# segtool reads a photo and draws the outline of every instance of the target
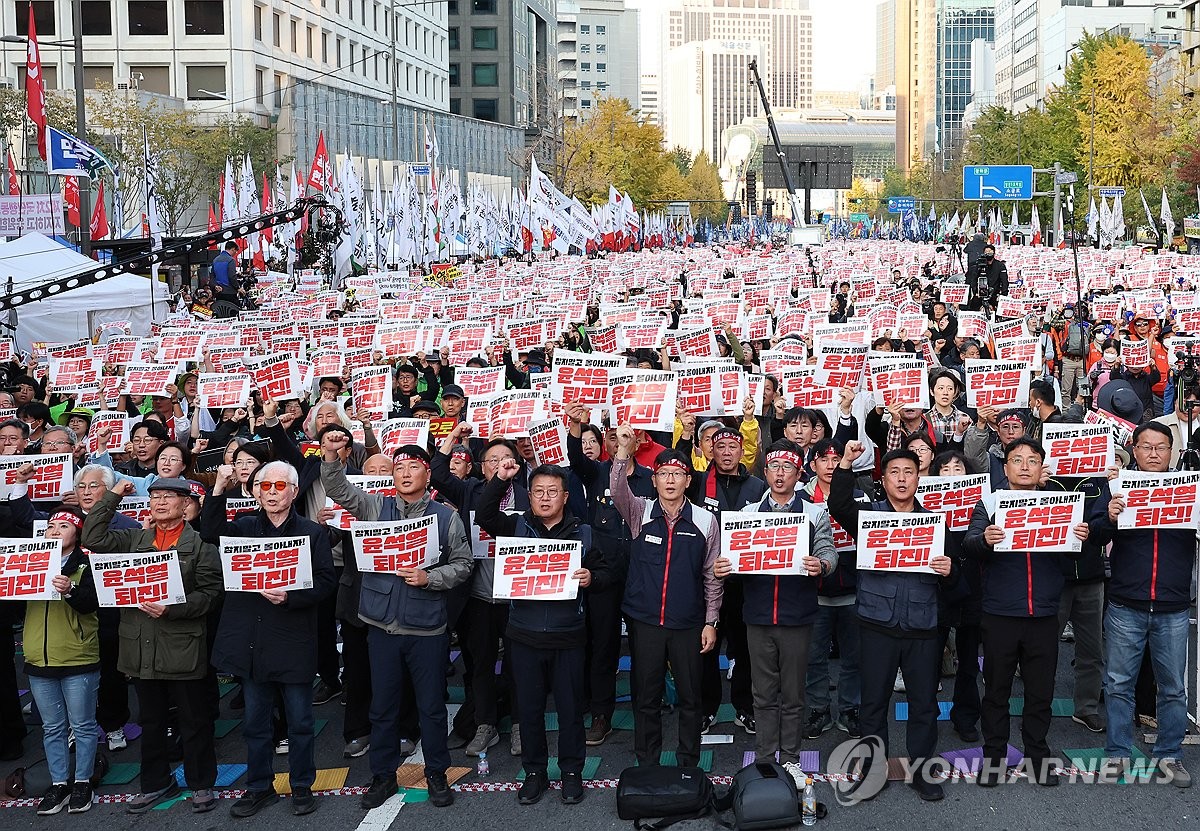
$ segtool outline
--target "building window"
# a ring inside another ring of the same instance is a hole
[[[472,66],[472,84],[475,86],[490,87],[499,85],[498,70],[498,63],[474,63]]]
[[[591,90],[591,80],[581,80],[580,83],[580,88],[586,90]]]
[[[273,45],[280,48],[282,39],[281,36],[281,15],[275,12],[272,16],[272,35]]]
[[[608,88],[608,82],[597,82],[597,89],[602,92],[606,91]]]
[[[131,82],[136,83],[138,89],[165,95],[171,95],[170,82],[170,68],[165,65],[147,65],[137,66],[132,64],[129,68]]]
[[[592,103],[590,99],[585,99],[580,100],[580,105],[582,109],[589,109],[592,107]]]
[[[590,34],[590,24],[581,24],[579,27],[579,34]]]
[[[265,72],[263,68],[258,68],[255,75],[256,83],[255,88],[256,102],[259,106],[263,106],[265,102]]]
[[[581,71],[591,71],[591,62],[582,62],[578,65]]]
[[[224,0],[187,0],[184,4],[185,34],[190,35],[224,35]]]
[[[292,18],[289,23],[290,29],[290,46],[291,50],[294,54],[298,54],[298,21]]]
[[[448,30],[449,48],[452,50],[459,50],[459,27],[449,27]]]
[[[186,66],[186,96],[188,100],[221,100],[227,97],[226,71],[224,65],[216,66]]]
[[[606,25],[597,25],[595,31],[596,35],[600,36],[606,34]]]
[[[322,53],[322,63],[329,64],[329,33],[323,31],[321,35]]]
[[[274,75],[273,106],[276,111],[282,110],[284,93],[286,86],[286,77],[282,74],[277,73]]]
[[[473,117],[477,119],[492,121],[497,121],[499,117],[498,108],[499,100],[494,99],[473,99]]]
[[[460,65],[457,63],[451,63],[449,66],[449,80],[451,88],[460,86]]]
[[[97,89],[102,84],[112,86],[114,78],[114,68],[110,65],[84,65],[84,83],[85,89]]]
[[[586,54],[590,53],[590,45],[585,43],[586,44],[580,44],[579,49],[580,54]]]
[[[492,14],[496,13],[496,0],[472,0],[472,8],[475,13],[481,13]]]
[[[168,5],[166,0],[129,0],[128,6],[129,18],[129,35],[134,36],[168,35]]]
[[[262,42],[263,36],[263,24],[262,19],[264,10],[263,7],[255,5],[254,8],[254,39],[259,42]]]
[[[498,31],[496,27],[487,27],[483,28],[472,28],[472,48],[479,50],[496,50],[498,47]]]
[[[596,71],[599,73],[605,73],[607,68],[606,63],[596,63]]]
[[[36,0],[32,4],[37,35],[40,39],[45,35],[56,35],[56,30],[54,9],[55,5],[54,0]],[[29,4],[18,0],[16,4],[16,28],[23,38],[28,31]]]
[[[111,4],[109,0],[84,0],[81,7],[82,21],[82,35],[111,35],[113,30]]]
[[[335,63],[338,68],[341,68],[342,64],[342,56],[343,38],[337,37],[335,44]]]
[[[58,88],[57,72],[57,66],[43,64],[41,69],[45,89],[49,90]],[[18,82],[18,89],[24,89],[26,74],[26,67],[23,63],[17,66]]]
[[[461,98],[450,98],[449,104],[451,113],[461,115]]]
[[[600,43],[596,45],[596,53],[606,53],[606,44]]]

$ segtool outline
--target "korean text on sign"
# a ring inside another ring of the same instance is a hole
[[[571,576],[581,567],[582,545],[579,541],[547,540],[507,537],[496,539],[493,598],[511,600],[569,600],[577,598],[579,581]]]
[[[225,590],[254,592],[268,590],[294,591],[313,588],[310,541],[307,536],[291,538],[267,538],[222,536],[220,547]]]
[[[801,513],[724,512],[721,517],[722,552],[731,562],[734,573],[743,574],[804,575],[803,560],[809,553],[808,515]]]
[[[864,511],[859,514],[860,525],[858,538],[857,567],[864,570],[873,570],[934,573],[930,564],[931,558],[943,555],[945,534],[944,518],[940,514],[928,513],[899,514],[891,512]]]
[[[51,583],[53,577],[61,572],[61,540],[6,538],[0,540],[0,600],[55,600],[60,596],[53,589]]]
[[[1103,475],[1114,458],[1112,430],[1106,424],[1044,424],[1042,442],[1046,452],[1046,464],[1052,476],[1081,477]]]
[[[355,561],[360,572],[396,574],[400,569],[428,568],[436,564],[440,556],[436,516],[430,515],[395,522],[351,523],[350,530],[354,544]]]
[[[961,476],[943,476],[921,477],[916,496],[921,505],[929,511],[943,514],[948,531],[964,531],[969,528],[971,516],[975,506],[981,499],[985,491],[990,491],[988,474],[970,474]]]
[[[1083,544],[1073,533],[1074,526],[1082,522],[1084,497],[1083,492],[1040,492],[1001,490],[995,492],[996,508],[994,523],[1005,531],[1005,539],[994,546],[997,552],[1014,551],[1079,552]]]
[[[1118,518],[1118,529],[1149,528],[1166,528],[1193,529],[1197,527],[1197,497],[1200,472],[1152,473],[1122,471],[1117,480],[1111,483],[1113,490],[1124,494],[1126,506]]]
[[[143,603],[156,603],[162,605],[177,605],[187,602],[176,550],[163,551],[90,555],[99,605],[103,607],[133,607]]]

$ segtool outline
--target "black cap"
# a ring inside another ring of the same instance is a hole
[[[466,398],[465,393],[461,386],[454,384],[447,384],[442,389],[442,399],[450,397],[457,397],[462,399]]]
[[[527,364],[539,366],[546,366],[547,364],[545,352],[542,348],[535,348],[530,350],[529,351],[526,360]]]
[[[152,492],[162,490],[174,492],[186,496],[191,496],[192,492],[188,480],[177,477],[172,477],[168,478],[158,478],[148,486],[148,492]]]
[[[443,360],[440,352],[436,351],[429,351],[426,356],[426,361],[429,363],[439,363]]]
[[[437,415],[441,415],[441,409],[436,402],[426,399],[422,399],[415,404],[412,408],[413,413],[424,412],[429,412]]]

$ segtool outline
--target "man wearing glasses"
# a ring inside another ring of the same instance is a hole
[[[336,578],[328,535],[324,527],[298,514],[294,508],[299,479],[296,469],[286,462],[272,461],[257,471],[251,490],[261,509],[228,521],[225,492],[215,492],[206,500],[200,515],[200,533],[205,541],[218,545],[222,536],[273,538],[308,537],[313,579],[311,588],[291,591],[228,592],[225,597],[212,658],[213,666],[240,679],[245,699],[245,718],[242,731],[247,747],[247,793],[231,805],[230,814],[236,818],[248,817],[278,800],[274,786],[272,713],[277,696],[281,698],[288,731],[292,812],[297,815],[309,814],[318,807],[311,790],[315,775],[312,680],[317,670],[316,637],[318,603],[334,590]]]
[[[118,471],[132,477],[146,477],[157,473],[154,460],[159,448],[170,439],[165,427],[157,421],[144,421],[134,425],[131,431],[131,440],[132,450],[131,457],[126,463],[115,465]]]
[[[720,532],[715,516],[689,503],[685,495],[692,479],[688,458],[677,450],[663,450],[654,459],[654,484],[657,498],[652,500],[634,496],[627,481],[627,467],[637,448],[637,436],[629,425],[617,427],[618,448],[610,472],[609,487],[617,509],[629,527],[631,546],[622,610],[628,618],[635,721],[635,754],[640,765],[658,764],[662,747],[661,705],[668,663],[675,681],[679,704],[677,762],[682,766],[695,766],[699,760],[703,716],[701,694],[702,654],[714,649],[724,589],[713,570],[720,551]]]
[[[167,606],[151,602],[121,609],[119,670],[134,679],[142,728],[141,791],[127,806],[128,813],[141,814],[182,792],[172,772],[168,739],[168,710],[177,708],[186,783],[192,794],[193,812],[208,812],[217,805],[213,790],[216,774],[213,714],[216,707],[213,688],[208,681],[207,617],[220,601],[223,583],[218,552],[183,520],[191,492],[186,480],[175,478],[157,479],[149,488],[151,527],[147,529],[116,530],[110,526],[120,500],[134,492],[133,483],[123,479],[103,494],[85,519],[81,545],[98,553],[177,550],[186,603]]]
[[[1182,761],[1182,741],[1187,729],[1187,679],[1189,611],[1196,541],[1194,528],[1118,528],[1118,522],[1127,505],[1123,493],[1111,498],[1108,509],[1090,522],[1096,544],[1112,543],[1110,554],[1111,578],[1108,588],[1108,607],[1105,615],[1107,744],[1105,756],[1123,772],[1131,768],[1134,720],[1134,691],[1142,659],[1148,647],[1157,686],[1158,733],[1152,756],[1169,771],[1171,783],[1182,788],[1191,787],[1191,778]],[[1133,435],[1133,459],[1139,471],[1159,473],[1168,472],[1174,438],[1169,427],[1152,421],[1137,428]]]

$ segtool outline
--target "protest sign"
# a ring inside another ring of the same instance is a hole
[[[64,495],[73,490],[73,465],[70,454],[46,454],[34,455],[0,456],[0,499],[8,499],[17,483],[17,471],[27,464],[33,465],[33,472],[27,482],[28,489],[27,494],[30,501],[57,501]]]
[[[1120,353],[1121,363],[1127,368],[1141,368],[1150,366],[1150,346],[1149,341],[1144,339],[1133,340],[1122,338],[1120,342]]]
[[[611,423],[615,426],[625,425],[646,430],[669,431],[673,429],[676,409],[677,387],[675,373],[650,370],[626,370],[609,374]]]
[[[566,431],[560,417],[536,422],[531,422],[528,426],[528,432],[535,454],[535,458],[538,465],[556,465],[569,467],[566,448]]]
[[[929,405],[929,393],[927,381],[927,365],[922,359],[911,356],[895,356],[874,352],[868,355],[868,362],[873,388],[880,396],[883,406],[902,405],[926,409]]]
[[[993,547],[996,552],[1080,552],[1083,543],[1075,536],[1073,529],[1083,521],[1084,494],[1080,491],[1058,492],[997,490],[995,494],[994,524],[1005,531],[1005,539]]]
[[[1131,442],[1133,433],[1138,425],[1102,409],[1098,408],[1085,412],[1084,419],[1085,424],[1103,424],[1108,426],[1115,445],[1123,447]]]
[[[396,574],[400,569],[428,568],[436,564],[440,557],[440,550],[436,515],[430,515],[392,522],[351,522],[349,530],[353,541],[355,560],[359,572]]]
[[[117,512],[137,522],[140,527],[147,527],[146,523],[151,519],[149,498],[141,496],[124,496],[117,507]]]
[[[971,408],[992,407],[999,410],[1027,406],[1030,380],[1030,372],[1027,363],[976,359],[968,359],[964,362],[966,379],[967,406]]]
[[[577,596],[580,581],[571,575],[581,567],[582,545],[579,541],[501,537],[496,540],[493,598],[508,600],[574,600]]]
[[[817,358],[816,371],[817,382],[822,386],[837,389],[848,388],[856,391],[861,385],[870,347],[866,344],[848,343],[829,340],[823,340],[816,345],[815,353]]]
[[[1200,472],[1154,473],[1122,470],[1115,482],[1110,483],[1114,494],[1123,494],[1126,506],[1118,517],[1118,529],[1167,528],[1192,529],[1197,528],[1197,500]]]
[[[123,452],[125,445],[129,440],[131,419],[122,411],[102,410],[95,413],[90,423],[88,433],[88,453],[94,455],[106,451],[110,453]],[[99,431],[105,427],[109,427],[111,431],[106,447],[101,449],[99,445]]]
[[[258,592],[268,590],[291,591],[313,588],[313,575],[309,537],[278,538],[222,536],[220,540],[220,551],[225,591]]]
[[[419,418],[410,418],[406,419],[390,419],[375,426],[374,431],[378,439],[380,448],[384,454],[392,457],[401,446],[414,444],[423,448],[427,447],[430,431],[429,421]]]
[[[197,380],[197,393],[201,407],[212,409],[225,408],[234,408],[244,406],[250,401],[251,379],[246,373],[199,373]]]
[[[803,558],[809,555],[809,518],[805,513],[743,512],[733,511],[720,514],[722,554],[729,559],[735,574],[804,575]]]
[[[52,587],[52,578],[62,572],[61,540],[17,538],[0,538],[0,600],[56,600],[60,596]]]
[[[820,383],[817,376],[818,368],[814,366],[791,367],[782,371],[780,379],[780,393],[783,397],[787,407],[819,408],[833,404],[835,400],[836,390],[832,387],[825,386]]]
[[[393,476],[384,476],[347,475],[347,481],[352,485],[371,495],[383,497],[396,497],[396,491]],[[333,510],[333,516],[326,521],[326,525],[343,530],[349,530],[355,519],[350,513],[326,496],[325,507]]]
[[[1042,444],[1046,452],[1045,464],[1052,476],[1081,477],[1103,475],[1110,464],[1114,464],[1114,453],[1112,431],[1106,424],[1067,424],[1049,423],[1042,426]]]
[[[972,513],[975,506],[982,498],[983,494],[991,491],[988,474],[969,474],[958,476],[922,476],[919,481],[916,496],[920,504],[927,510],[934,513],[940,513],[944,516],[947,531],[966,531],[969,527]]]
[[[935,513],[902,513],[875,511],[860,511],[859,516],[859,530],[857,540],[857,567],[862,570],[869,570],[934,573],[930,563],[931,558],[944,555],[945,524],[943,515]]]
[[[479,368],[471,367],[455,368],[454,382],[461,387],[468,398],[480,395],[492,395],[505,391],[504,366]],[[560,353],[556,352],[556,364]]]
[[[103,358],[97,357],[63,358],[50,358],[49,378],[52,388],[61,395],[78,394],[82,392],[96,389],[103,374]]]
[[[164,551],[99,554],[93,553],[90,557],[99,606],[106,608],[134,607],[144,603],[155,603],[166,606],[186,603],[186,597],[176,549]]]
[[[392,374],[391,367],[387,365],[370,366],[354,370],[351,375],[351,386],[355,411],[364,410],[368,412],[372,422],[380,422],[387,418],[392,406]]]
[[[608,380],[611,373],[626,366],[626,360],[621,356],[596,353],[580,353],[556,349],[551,373],[550,398],[563,404],[580,404],[586,407],[606,406],[609,402],[609,389]]]
[[[249,497],[243,498],[227,498],[225,504],[227,521],[231,522],[242,514],[259,510],[260,506],[256,498]]]
[[[167,386],[173,382],[175,371],[175,366],[161,366],[156,364],[140,363],[128,363],[125,368],[124,383],[121,389],[122,394],[137,396],[150,396],[163,397],[168,395]]]
[[[698,329],[677,333],[675,337],[675,343],[680,355],[685,356],[705,358],[719,356],[714,328],[709,326]]]
[[[630,350],[649,349],[658,350],[663,345],[668,323],[665,318],[657,317],[656,319],[644,320],[620,324],[619,328],[624,340],[626,348]],[[560,351],[556,350],[555,359],[556,364]]]
[[[300,371],[296,360],[289,355],[279,354],[247,359],[246,363],[257,387],[264,399],[279,401],[299,397],[302,391]]]

